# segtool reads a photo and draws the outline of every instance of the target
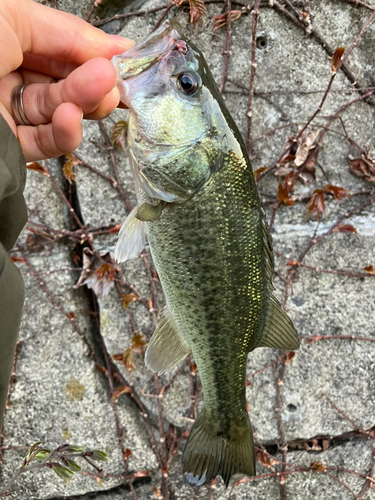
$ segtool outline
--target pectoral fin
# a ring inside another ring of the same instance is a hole
[[[148,203],[143,203],[138,209],[135,216],[138,220],[151,222],[156,220],[159,218],[166,203],[163,201],[161,201],[155,205]]]
[[[260,341],[256,347],[267,347],[285,350],[294,350],[299,348],[299,342],[297,334],[292,322],[286,313],[284,312],[275,296],[270,294],[266,313],[266,317],[263,330]]]
[[[137,205],[130,213],[124,221],[120,230],[118,240],[115,249],[115,260],[118,262],[122,262],[139,256],[145,246],[146,240],[146,233],[144,223],[135,217],[138,209]]]
[[[174,320],[166,306],[162,312],[154,333],[148,346],[145,357],[145,363],[148,368],[154,372],[163,373],[172,369],[190,353],[190,349],[181,336],[178,330]]]

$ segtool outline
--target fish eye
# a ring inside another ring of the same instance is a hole
[[[197,91],[199,87],[199,83],[198,79],[196,75],[192,73],[181,73],[177,78],[177,85],[180,91],[187,95],[194,95]]]

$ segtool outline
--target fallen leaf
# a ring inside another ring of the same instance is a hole
[[[336,72],[341,60],[343,53],[344,55],[345,47],[337,47],[332,58],[331,68],[332,72]]]
[[[189,0],[190,10],[190,20],[196,24],[197,24],[200,18],[205,15],[206,9],[205,11],[205,7],[204,0]]]
[[[76,289],[85,285],[89,288],[92,289],[99,299],[108,294],[110,290],[113,286],[116,273],[120,272],[120,268],[113,263],[110,253],[99,255],[95,255],[87,246],[83,251],[83,269],[77,283],[72,287]]]
[[[75,158],[73,154],[69,153],[65,155],[66,159],[66,161],[63,167],[62,171],[65,178],[71,185],[73,183],[71,182],[76,180],[76,178],[75,174],[73,170],[73,167],[81,163],[80,162],[77,158]]]
[[[131,349],[135,352],[142,353],[142,347],[146,346],[147,344],[148,343],[143,340],[144,338],[145,337],[141,334],[138,334],[134,336],[133,335]]]
[[[350,232],[357,233],[357,231],[352,225],[348,224],[340,224],[334,228],[333,232],[341,232],[345,233],[346,232]]]
[[[295,355],[295,352],[294,351],[290,351],[288,355],[286,356],[285,363],[286,365],[291,363],[291,362],[293,359]]]
[[[324,472],[326,469],[323,463],[315,461],[315,462],[312,463],[311,462],[310,467],[320,472]]]
[[[29,227],[30,234],[27,235],[25,243],[26,248],[29,253],[39,253],[42,255],[49,255],[53,246],[57,242],[55,242],[54,238],[42,231],[36,230]]]
[[[111,136],[112,142],[112,144],[115,144],[121,147],[123,151],[125,150],[126,140],[127,131],[128,127],[128,123],[123,120],[119,120],[121,121],[116,122],[113,127]]]
[[[130,303],[139,299],[139,298],[136,294],[132,293],[129,294],[123,293],[121,297],[122,297],[123,304],[123,308],[126,309]]]
[[[223,13],[223,14],[218,15],[213,18],[215,22],[215,26],[213,30],[214,31],[226,25],[227,23],[227,13]],[[243,12],[244,11],[238,10],[231,10],[230,15],[230,19],[231,23],[232,23],[240,18]]]
[[[133,391],[132,390],[129,386],[122,385],[113,392],[111,398],[111,402],[118,400],[119,396],[123,394],[129,394]],[[114,354],[113,359],[117,359],[116,358]],[[121,357],[121,362],[122,360],[122,355],[120,355]]]
[[[373,266],[374,265],[371,265],[364,268],[364,269],[367,273],[371,275],[375,275],[375,270]]]
[[[26,164],[27,169],[36,171],[47,177],[50,177],[50,174],[46,167],[42,166],[39,162],[34,162]]]
[[[128,371],[135,371],[136,369],[136,367],[133,358],[131,348],[127,348],[129,349],[126,349],[123,355],[123,360],[122,360],[124,365]]]
[[[369,152],[366,157],[359,158],[351,160],[352,159],[347,158],[351,172],[369,182],[375,183],[375,161],[369,157]]]
[[[317,219],[319,219],[319,213],[320,213],[324,216],[326,215],[325,214],[324,191],[321,189],[315,189],[312,194],[307,204],[307,217],[309,218],[312,212],[314,212]]]
[[[279,180],[278,191],[277,195],[278,199],[281,203],[283,203],[288,206],[290,206],[294,204],[294,200],[290,199],[289,195],[292,190],[294,186],[295,178],[295,174],[296,173],[292,172],[291,173],[284,177],[284,186],[281,181],[282,180]]]
[[[324,185],[323,188],[324,191],[333,194],[335,199],[339,201],[343,199],[343,198],[350,197],[351,195],[348,191],[343,188],[337,186],[331,185]]]
[[[298,167],[302,165],[306,160],[308,156],[311,149],[315,148],[315,142],[319,134],[319,130],[315,130],[307,134],[303,133],[297,141],[298,147],[296,153],[295,159],[294,160],[294,164]]]

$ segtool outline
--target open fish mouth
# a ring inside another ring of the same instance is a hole
[[[180,31],[180,27],[176,21],[166,21],[156,30],[143,40],[137,44],[130,50],[122,54],[113,57],[112,62],[116,70],[119,79],[123,81],[136,76],[143,72],[148,70],[166,56],[168,56],[172,50],[177,50],[181,53],[186,53],[187,49],[186,42],[181,38]]]

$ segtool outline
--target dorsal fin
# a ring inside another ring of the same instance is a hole
[[[260,340],[257,347],[267,347],[285,350],[296,350],[299,346],[298,336],[292,322],[289,317],[281,307],[279,302],[272,292],[273,291],[272,278],[274,274],[274,262],[272,250],[272,239],[265,216],[262,219],[262,230],[265,255],[266,274],[267,284],[269,292],[266,314],[263,330]]]
[[[161,315],[148,346],[145,357],[145,363],[148,368],[154,372],[162,373],[171,370],[191,352],[189,347],[180,335],[174,320],[166,305],[161,313]]]
[[[144,248],[146,241],[146,233],[144,223],[135,217],[139,206],[135,206],[124,221],[120,230],[118,240],[115,249],[115,260],[118,262],[123,262],[129,259],[138,257]]]

